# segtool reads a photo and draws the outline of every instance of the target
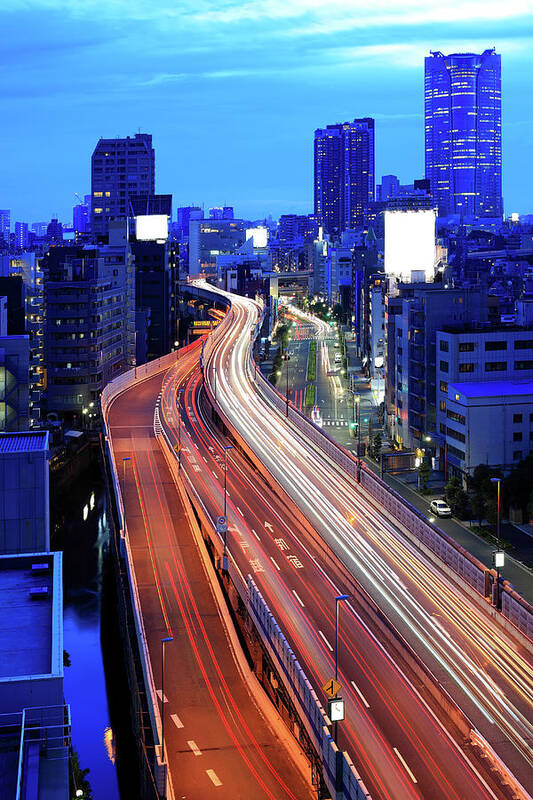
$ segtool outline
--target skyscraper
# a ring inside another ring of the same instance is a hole
[[[145,196],[155,193],[155,158],[151,135],[138,133],[132,138],[100,139],[92,155],[91,168],[91,233],[96,236],[107,234],[109,220],[114,217],[127,217],[130,212],[130,198],[136,196]]]
[[[318,221],[327,233],[341,232],[347,228],[355,228],[363,226],[365,206],[374,199],[374,120],[370,118],[362,118],[349,122],[331,125],[315,131],[314,150],[314,211]]]
[[[468,53],[444,55],[440,52],[433,52],[425,60],[425,170],[441,216],[456,214],[483,217],[499,217],[503,214],[501,154],[501,57],[493,50],[486,50],[480,55]]]
[[[0,238],[3,238],[6,244],[9,244],[10,236],[10,229],[11,225],[10,220],[10,210],[5,209],[0,211]]]

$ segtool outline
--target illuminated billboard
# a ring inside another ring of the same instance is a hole
[[[434,210],[385,210],[385,272],[403,280],[410,281],[412,271],[425,273],[425,281],[433,280],[436,254],[436,215]]]
[[[166,240],[168,237],[168,219],[167,215],[143,215],[136,217],[136,236],[137,240],[146,241],[151,241]]]
[[[246,241],[253,237],[253,248],[263,248],[267,247],[268,241],[268,229],[265,227],[256,227],[254,228],[246,229]]]

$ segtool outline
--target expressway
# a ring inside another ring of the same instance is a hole
[[[235,448],[230,453],[228,514],[233,523],[230,539],[231,551],[243,574],[251,571],[316,688],[332,674],[334,596],[347,590],[354,599],[343,607],[340,643],[340,673],[348,708],[340,745],[349,752],[374,797],[512,797],[479,754],[479,748],[469,746],[430,697],[427,680],[410,670],[408,652],[411,645],[438,681],[463,708],[476,727],[526,787],[531,787],[531,721],[532,680],[530,654],[510,639],[459,586],[444,577],[361,492],[257,395],[248,361],[250,333],[260,312],[255,302],[233,296],[233,323],[204,366],[209,380],[216,368],[217,404],[284,491],[272,492]],[[197,490],[214,515],[221,510],[221,464],[223,443],[202,409],[199,373],[191,375],[182,412],[192,465],[184,452],[184,468],[192,472]],[[163,402],[165,425],[176,436],[175,385],[169,384]]]
[[[209,797],[272,800],[300,800],[312,797],[311,788],[302,771],[306,764],[302,754],[296,756],[301,767],[295,767],[295,744],[265,697],[268,720],[258,708],[256,697],[261,691],[246,665],[238,666],[235,654],[239,649],[227,634],[232,625],[223,620],[214,591],[217,583],[194,537],[188,517],[176,489],[175,478],[153,432],[154,409],[164,380],[164,371],[135,384],[113,401],[108,414],[108,429],[124,503],[125,516],[150,660],[160,704],[164,701],[166,754],[174,797],[202,800]],[[199,344],[178,361],[174,374],[184,379],[198,368]],[[165,646],[165,675],[162,687],[162,638],[173,637]]]

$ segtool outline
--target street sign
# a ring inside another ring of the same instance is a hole
[[[216,529],[218,533],[225,533],[227,530],[227,517],[223,516],[218,516],[216,520]]]
[[[338,681],[332,678],[326,682],[322,688],[323,690],[330,699],[334,698],[342,687]]]
[[[329,700],[328,705],[328,715],[332,723],[333,722],[337,722],[345,719],[345,706],[344,699],[339,698]]]

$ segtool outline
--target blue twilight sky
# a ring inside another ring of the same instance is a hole
[[[533,0],[303,0],[0,0],[0,82],[2,97],[0,208],[12,208],[12,220],[47,220],[53,213],[70,220],[75,190],[81,195],[90,191],[90,156],[98,137],[133,135],[138,130],[152,133],[156,152],[156,191],[174,194],[174,207],[194,203],[235,205],[236,213],[246,217],[312,212],[313,129],[362,115],[376,118],[376,176],[395,172],[404,183],[423,176],[423,57],[431,49],[481,52],[492,45],[502,54],[504,203],[506,211],[533,212],[531,181],[533,173]]]

